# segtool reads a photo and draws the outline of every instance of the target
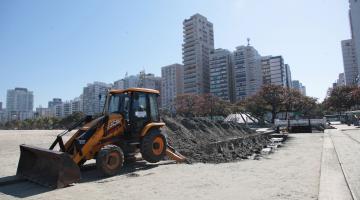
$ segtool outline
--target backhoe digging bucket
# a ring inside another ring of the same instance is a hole
[[[184,162],[189,163],[189,162],[186,158],[186,157],[181,154],[177,151],[171,146],[168,144],[167,143],[166,154],[169,159],[170,159],[175,161],[179,163],[183,163]]]
[[[45,186],[53,188],[61,188],[78,181],[80,178],[80,169],[67,153],[55,151],[50,150],[23,144],[24,145],[20,145],[20,149],[21,153],[18,165],[17,171],[17,175],[36,183]]]

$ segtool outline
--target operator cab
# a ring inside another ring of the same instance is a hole
[[[139,137],[144,126],[152,122],[159,122],[160,120],[158,108],[158,104],[157,99],[160,93],[156,90],[141,88],[130,88],[125,90],[110,90],[108,98],[106,103],[109,104],[105,108],[105,115],[121,114],[125,121],[126,125],[125,129],[126,135],[133,137]]]

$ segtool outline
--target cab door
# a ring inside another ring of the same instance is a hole
[[[148,94],[140,92],[133,92],[132,95],[130,119],[131,127],[132,137],[137,138],[135,137],[140,137],[141,133],[141,131],[146,124],[150,121],[149,109],[149,105]]]

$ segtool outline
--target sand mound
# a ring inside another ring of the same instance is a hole
[[[167,126],[164,131],[167,135],[170,144],[178,151],[185,156],[192,162],[218,163],[223,162],[229,162],[235,160],[246,158],[254,153],[258,153],[261,149],[269,143],[268,136],[266,135],[257,133],[246,126],[230,122],[216,122],[206,119],[201,119],[195,118],[191,119],[183,118],[163,118],[163,120]]]

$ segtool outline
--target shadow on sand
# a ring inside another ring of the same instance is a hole
[[[0,177],[0,193],[8,195],[19,198],[24,198],[44,193],[54,190],[50,188],[44,187],[34,183],[27,181],[23,179],[19,179],[15,176],[10,176],[6,177]],[[168,162],[153,164],[148,163],[144,161],[140,161],[125,165],[121,171],[117,176],[136,177],[140,175],[135,172],[147,170],[154,168],[158,166],[163,165],[173,164],[175,162]],[[102,176],[99,173],[96,169],[96,164],[88,164],[81,168],[82,176],[81,174],[81,179],[78,183],[80,186],[82,183],[93,182],[104,183],[114,181],[114,179]],[[69,187],[74,187],[74,185],[70,185]]]

